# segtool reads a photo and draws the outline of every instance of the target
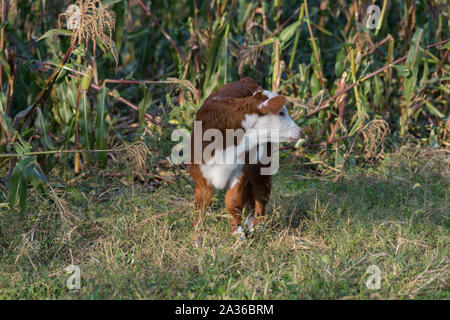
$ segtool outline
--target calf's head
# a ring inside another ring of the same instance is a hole
[[[278,95],[269,91],[257,91],[251,98],[253,101],[255,113],[247,113],[242,123],[244,130],[252,129],[261,130],[259,129],[277,130],[279,133],[278,137],[279,141],[277,142],[290,142],[297,141],[301,136],[302,131],[301,130],[289,115],[285,104],[287,99],[282,95]]]

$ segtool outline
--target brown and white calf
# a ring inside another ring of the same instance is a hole
[[[278,142],[295,141],[300,138],[301,130],[290,117],[285,106],[286,97],[264,90],[252,79],[247,77],[235,82],[224,85],[209,96],[198,111],[195,120],[201,122],[201,135],[200,149],[197,148],[197,157],[200,150],[202,154],[201,161],[194,161],[195,151],[194,143],[196,138],[193,133],[191,137],[191,157],[190,172],[195,183],[195,213],[194,227],[198,227],[204,212],[210,205],[214,188],[226,190],[225,205],[232,218],[231,232],[240,234],[244,238],[244,234],[241,224],[241,216],[244,205],[254,211],[253,217],[248,218],[247,223],[251,232],[255,226],[263,221],[265,208],[271,189],[271,175],[261,174],[261,169],[270,165],[259,161],[249,163],[249,150],[256,147],[259,159],[262,148],[271,149],[271,136],[260,136],[255,145],[244,141],[245,134],[251,131],[263,129],[274,130],[278,132]],[[212,151],[210,157],[202,155],[210,142],[206,141],[203,135],[209,129],[217,129],[225,138],[231,129],[245,133],[222,142],[220,149]],[[244,152],[246,161],[220,162],[218,158],[242,152]]]

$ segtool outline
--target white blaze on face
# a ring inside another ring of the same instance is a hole
[[[300,129],[290,116],[285,105],[284,105],[278,114],[272,114],[270,113],[263,116],[258,117],[254,124],[252,128],[255,129],[260,129],[279,130],[279,142],[295,141],[300,138]]]
[[[286,107],[284,105],[278,114],[272,114],[270,113],[263,116],[259,116],[256,114],[247,114],[241,124],[244,130],[254,129],[258,129],[279,130],[279,142],[295,141],[300,138],[300,129],[297,125],[292,119],[289,115]],[[274,98],[279,95],[275,93],[267,90],[264,90],[262,93],[269,98],[262,103],[257,107],[260,109],[268,105],[270,99]]]

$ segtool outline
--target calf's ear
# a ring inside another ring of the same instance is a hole
[[[281,95],[278,95],[278,96],[268,99],[261,103],[258,107],[263,114],[267,114],[269,113],[274,114],[278,114],[286,102],[286,97]]]

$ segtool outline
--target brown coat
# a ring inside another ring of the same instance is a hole
[[[276,115],[284,105],[286,101],[285,97],[279,96],[270,99],[264,93],[263,89],[252,79],[247,77],[235,82],[224,85],[209,96],[198,111],[196,117],[196,121],[202,121],[202,134],[208,129],[219,129],[224,137],[226,129],[243,129],[242,122],[247,115],[254,114],[261,116],[271,113]],[[241,214],[244,204],[255,211],[251,228],[263,220],[265,206],[269,198],[271,186],[271,176],[260,175],[261,164],[244,164],[239,179],[228,190],[225,197],[225,203],[227,210],[232,216],[232,233],[241,228]],[[194,164],[194,152],[192,152],[191,159],[190,172],[195,183],[195,205],[196,213],[194,226],[198,227],[204,212],[209,206],[211,202],[213,187],[209,181],[204,177],[200,164]],[[211,142],[203,142],[202,150]],[[192,137],[192,150],[194,150],[194,137]],[[240,141],[233,141],[234,145]],[[205,163],[203,158],[201,163]]]

